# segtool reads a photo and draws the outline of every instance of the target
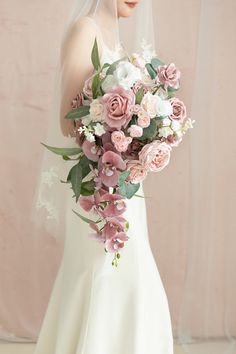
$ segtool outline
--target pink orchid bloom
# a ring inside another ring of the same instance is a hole
[[[101,178],[104,185],[108,187],[113,187],[117,185],[118,179],[120,172],[121,171],[125,170],[126,166],[126,164],[121,157],[121,156],[116,153],[112,151],[106,151],[100,159],[98,164],[99,166],[99,175]]]
[[[112,238],[108,238],[105,243],[105,247],[108,252],[113,253],[117,252],[118,251],[122,248],[124,247],[124,242],[128,240],[130,238],[123,232],[117,232]]]
[[[104,232],[98,228],[97,224],[92,222],[88,225],[92,228],[94,232],[88,235],[92,238],[98,241],[99,242],[104,243],[106,239],[104,236]]]
[[[118,194],[112,194],[106,193],[101,197],[101,201],[109,202],[107,203],[109,204],[105,207],[103,212],[105,217],[110,217],[122,215],[125,212],[126,208],[126,204],[124,200],[124,199],[125,198]]]
[[[106,223],[103,229],[103,234],[105,238],[106,239],[110,238],[109,239],[114,237],[117,232],[124,232],[124,223],[121,223],[118,219],[114,218],[110,218]]]
[[[85,140],[82,145],[82,148],[84,153],[88,159],[95,162],[99,160],[99,158],[102,153],[102,151],[100,147],[95,144],[95,142],[90,142],[87,140]]]

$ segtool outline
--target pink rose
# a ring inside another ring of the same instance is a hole
[[[159,66],[157,70],[157,74],[156,81],[159,83],[164,84],[165,89],[166,88],[169,86],[174,88],[177,89],[179,88],[179,82],[180,76],[181,74],[179,70],[175,65],[176,64],[172,63],[168,65]]]
[[[115,147],[118,152],[125,152],[127,149],[129,144],[131,143],[132,139],[133,138],[127,137],[126,137],[123,131],[113,131],[111,135],[111,140]]]
[[[140,127],[145,128],[149,126],[150,124],[150,118],[148,114],[142,109],[141,109],[138,114],[138,117],[137,122]]]
[[[102,99],[105,106],[105,112],[106,110],[105,119],[106,123],[111,127],[118,128],[119,130],[122,126],[126,127],[128,123],[132,116],[132,108],[135,103],[135,97],[134,93],[130,90],[126,90],[121,87],[117,87],[110,92],[105,94]]]
[[[130,173],[127,179],[133,183],[139,183],[143,181],[146,178],[147,174],[147,168],[141,164],[139,160],[132,160],[127,163],[127,170],[131,172]]]
[[[170,152],[172,149],[170,145],[169,145],[165,142],[161,142],[157,140],[156,140],[151,143],[145,145],[139,153],[139,161],[147,168],[151,171],[156,172],[161,170],[169,163],[170,157]]]
[[[173,120],[177,120],[181,122],[183,122],[186,117],[186,107],[184,103],[182,101],[175,97],[171,98],[170,101],[173,109],[173,113],[168,117]]]
[[[133,138],[137,137],[141,137],[143,134],[143,128],[137,125],[133,124],[129,127],[128,131],[131,137]]]

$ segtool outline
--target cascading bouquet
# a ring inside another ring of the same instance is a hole
[[[128,55],[110,64],[106,63],[101,66],[96,38],[91,54],[91,58],[94,68],[94,73],[84,84],[83,90],[71,101],[71,109],[64,118],[74,120],[75,130],[75,141],[78,147],[72,148],[58,148],[41,143],[51,151],[62,156],[65,161],[79,160],[70,170],[66,181],[61,182],[70,183],[76,200],[85,212],[93,212],[93,220],[73,210],[76,215],[89,224],[93,231],[90,235],[104,246],[105,251],[114,253],[112,264],[117,266],[120,256],[119,252],[129,238],[127,234],[129,224],[124,215],[126,208],[126,199],[133,198],[149,171],[157,172],[162,170],[169,162],[172,148],[178,146],[187,130],[193,127],[194,121],[187,117],[185,104],[173,94],[179,89],[180,81],[180,72],[173,62],[166,65],[153,54],[144,53]]]

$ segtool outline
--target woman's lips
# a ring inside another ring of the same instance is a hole
[[[125,4],[131,8],[134,8],[137,4],[137,2],[125,2]]]

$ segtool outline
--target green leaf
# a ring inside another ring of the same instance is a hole
[[[136,184],[129,182],[126,181],[126,180],[130,173],[130,171],[125,171],[121,173],[120,174],[118,180],[119,193],[126,198],[130,199],[136,193],[140,186],[140,183]]]
[[[41,142],[41,144],[47,148],[49,150],[55,153],[56,154],[63,156],[69,156],[76,155],[82,152],[83,151],[79,148],[63,148],[53,147],[45,144]]]
[[[118,182],[118,186],[122,185],[126,180],[130,173],[130,171],[123,171],[125,172],[121,172],[119,175]]]
[[[99,73],[98,73],[94,76],[92,84],[92,89],[93,99],[96,99],[98,95],[100,87],[100,80]]]
[[[96,187],[94,180],[90,180],[88,181],[82,182],[81,187],[81,195],[85,196],[89,196],[94,194],[95,190],[95,185]]]
[[[92,164],[90,160],[89,160],[84,154],[80,160],[79,165],[81,166],[82,172],[82,177],[83,179],[88,175],[91,170],[89,165]]]
[[[72,189],[74,193],[76,198],[76,202],[77,202],[80,195],[82,179],[82,169],[79,163],[78,162],[75,166],[74,165],[70,171],[70,180],[72,187]]]
[[[136,104],[140,104],[144,95],[144,89],[142,88],[140,88],[137,92],[135,96],[136,98],[135,97],[135,102]]]
[[[72,209],[73,212],[81,219],[87,223],[92,223],[90,222],[95,223],[99,223],[101,220],[94,221],[85,217],[79,213]]]
[[[140,186],[140,183],[135,184],[130,182],[126,182],[120,186],[119,187],[119,192],[120,194],[128,199],[131,199],[135,194],[138,190]]]
[[[94,43],[92,50],[91,57],[91,59],[92,63],[95,69],[95,70],[99,70],[100,66],[101,68],[100,62],[98,50],[98,47],[96,37]]]
[[[154,69],[156,69],[160,66],[165,64],[161,61],[161,60],[157,58],[153,58],[151,61],[151,64]]]
[[[139,138],[137,139],[142,140],[150,139],[155,137],[157,132],[157,122],[155,118],[152,118],[150,122],[150,125],[146,128],[143,129],[143,135]]]
[[[145,65],[146,68],[151,78],[154,79],[156,76],[156,72],[152,65],[148,63],[148,64]]]
[[[111,64],[107,71],[106,70],[106,75],[112,75],[114,71],[115,71],[117,66],[120,61],[126,60],[126,58],[124,57],[120,59]]]
[[[67,119],[79,119],[89,114],[89,112],[90,106],[81,106],[68,112],[64,118]]]

